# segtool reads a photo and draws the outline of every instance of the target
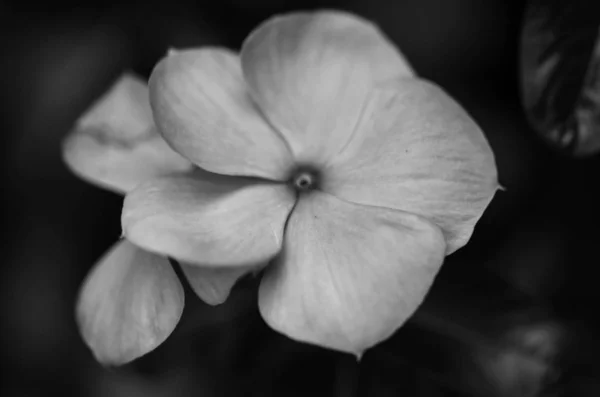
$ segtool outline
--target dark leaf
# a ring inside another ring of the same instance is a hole
[[[522,101],[529,121],[535,130],[553,146],[567,153],[577,156],[587,156],[600,151],[600,2],[587,0],[564,1],[554,0],[531,0],[526,10],[521,40],[521,50],[520,65]]]

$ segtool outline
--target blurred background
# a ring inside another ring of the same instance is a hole
[[[526,5],[522,1],[488,0],[335,0],[222,0],[218,2],[183,0],[133,2],[89,0],[81,3],[59,0],[44,4],[31,0],[4,0],[0,3],[1,79],[3,254],[0,281],[2,396],[72,395],[77,396],[477,396],[600,396],[600,280],[597,276],[600,215],[600,164],[597,155],[579,159],[552,148],[529,125],[520,100],[519,50]],[[201,303],[186,285],[186,308],[181,323],[165,344],[143,358],[119,368],[101,368],[80,339],[73,315],[78,288],[92,265],[119,236],[121,197],[89,185],[68,172],[61,160],[61,142],[81,113],[126,69],[146,77],[169,47],[222,45],[237,49],[252,28],[274,13],[313,8],[341,8],[372,19],[397,44],[420,75],[439,84],[458,100],[482,127],[496,155],[500,181],[506,190],[497,194],[468,245],[449,257],[427,300],[414,317],[389,340],[366,353],[359,366],[351,356],[297,343],[271,331],[261,320],[256,307],[256,279],[241,280],[227,303],[214,309]]]

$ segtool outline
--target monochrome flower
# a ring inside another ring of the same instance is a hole
[[[435,85],[417,77],[403,57],[373,24],[345,12],[326,11],[311,13],[295,13],[270,19],[258,27],[245,41],[239,55],[222,47],[172,51],[155,68],[149,80],[149,98],[154,124],[147,125],[146,139],[131,138],[130,132],[120,131],[127,144],[115,148],[85,128],[77,128],[65,145],[66,160],[81,176],[111,186],[108,175],[123,167],[121,191],[126,193],[121,220],[127,251],[141,250],[134,269],[145,267],[142,261],[165,264],[133,271],[103,264],[110,276],[92,276],[83,287],[79,310],[84,337],[100,359],[105,356],[109,339],[120,341],[107,361],[122,362],[143,354],[164,340],[177,323],[183,302],[176,278],[166,270],[166,256],[178,260],[199,296],[212,294],[214,304],[225,299],[236,279],[248,271],[265,268],[259,292],[260,313],[272,328],[294,339],[358,355],[391,335],[415,312],[429,290],[445,256],[466,244],[475,225],[499,187],[493,153],[480,129],[460,106]],[[112,288],[127,290],[120,295],[104,292]],[[131,307],[123,309],[117,299],[125,299]],[[138,166],[141,177],[127,178],[134,173]],[[121,308],[101,311],[94,306]],[[81,144],[82,135],[91,142]]]

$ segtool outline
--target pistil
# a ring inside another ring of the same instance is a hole
[[[318,188],[320,180],[320,176],[319,171],[311,167],[303,166],[299,166],[292,172],[290,177],[288,180],[290,185],[296,192],[300,194],[309,192]]]

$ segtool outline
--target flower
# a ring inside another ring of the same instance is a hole
[[[196,293],[211,305],[223,302],[238,277],[252,270],[265,268],[259,291],[259,311],[268,325],[293,339],[357,355],[392,335],[415,312],[430,288],[445,256],[466,244],[475,225],[499,187],[493,153],[480,129],[460,106],[435,85],[417,77],[403,57],[374,24],[345,12],[324,11],[281,15],[263,23],[244,41],[240,55],[219,47],[172,51],[153,70],[148,87],[127,75],[84,116],[65,143],[65,160],[73,170],[87,179],[126,194],[121,218],[124,237],[95,267],[82,287],[77,313],[84,338],[101,362],[124,363],[157,347],[175,327],[183,307],[182,289],[166,258],[176,258]]]

